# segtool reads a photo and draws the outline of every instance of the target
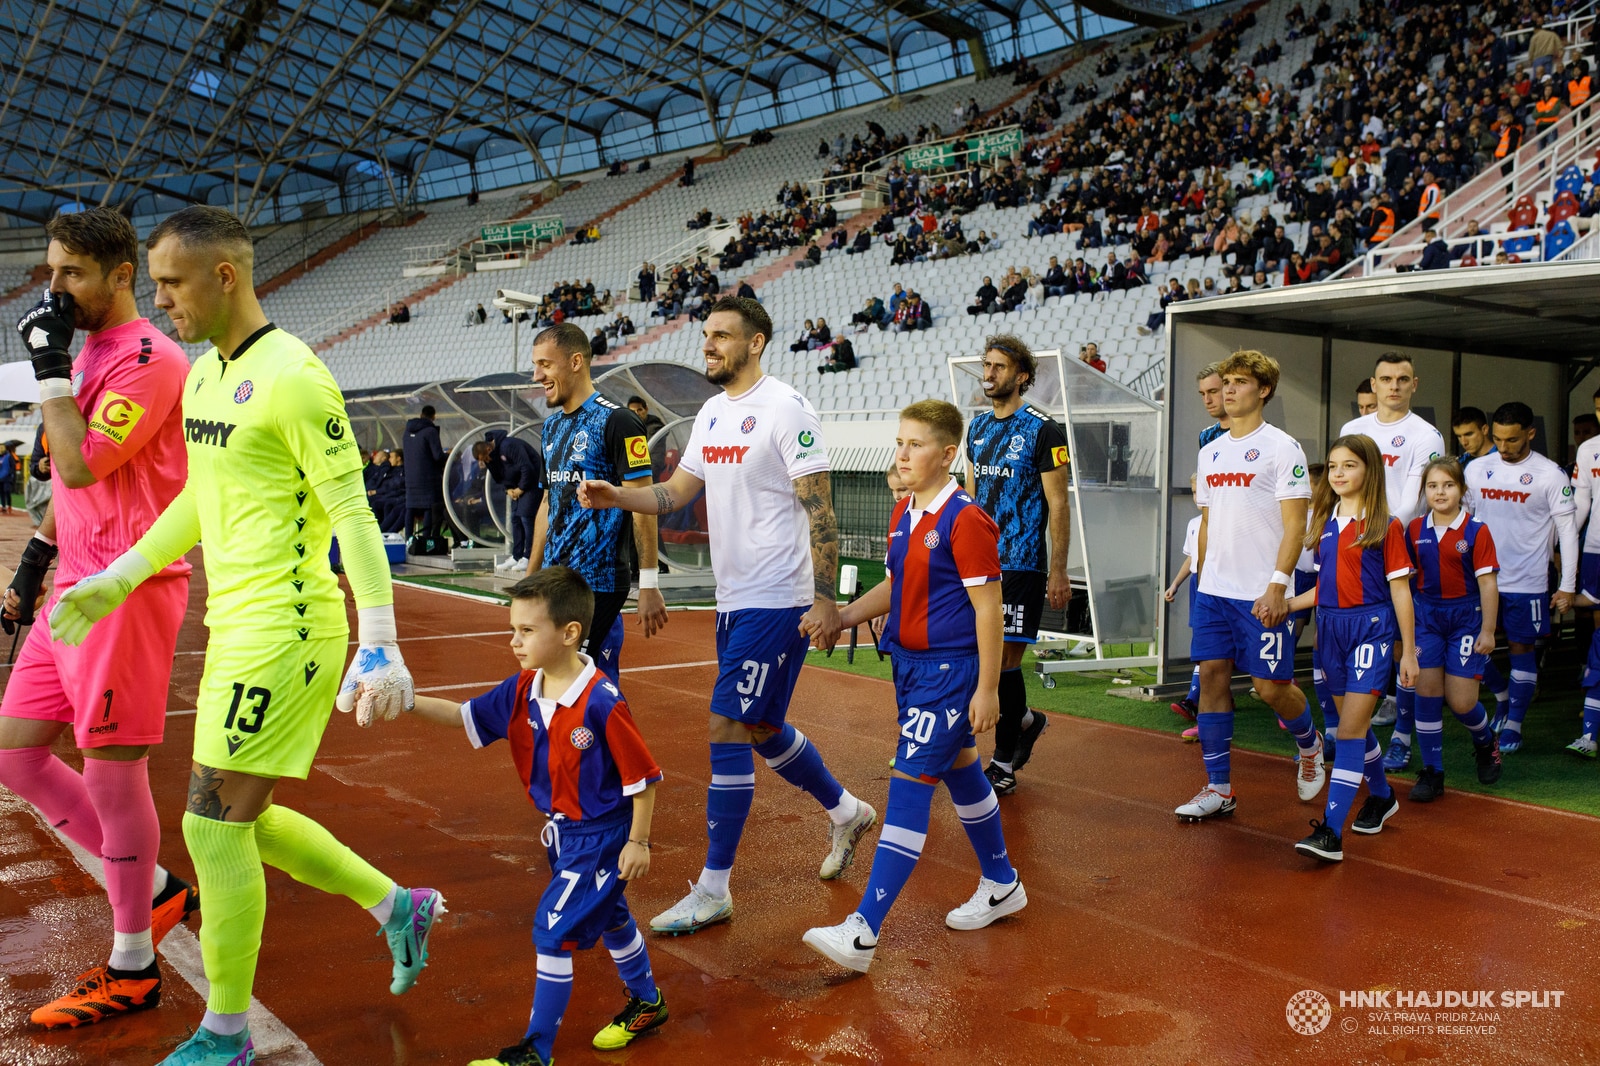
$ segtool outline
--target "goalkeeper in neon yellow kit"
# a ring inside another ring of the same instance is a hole
[[[186,486],[133,548],[65,594],[49,619],[57,638],[76,645],[139,584],[204,540],[209,641],[198,701],[192,772],[183,830],[204,901],[200,940],[210,991],[203,1023],[161,1066],[246,1066],[255,1056],[245,1021],[264,927],[266,862],[315,888],[352,898],[381,922],[394,958],[392,993],[410,989],[426,962],[428,938],[444,900],[435,889],[402,889],[309,818],[272,802],[279,777],[306,778],[335,703],[367,726],[376,717],[391,719],[413,703],[412,682],[398,649],[390,577],[379,530],[366,501],[359,455],[334,378],[306,345],[268,322],[253,292],[251,238],[240,220],[220,209],[196,205],[162,221],[147,239],[157,306],[167,312],[183,341],[215,344],[192,367],[182,394],[189,470]],[[358,650],[341,684],[338,678],[349,638],[342,593],[329,564],[330,537],[335,531],[359,612]]]

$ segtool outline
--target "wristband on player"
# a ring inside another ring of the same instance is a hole
[[[73,397],[73,387],[70,378],[47,378],[38,381],[39,399],[41,403],[54,399],[65,398],[69,399]]]
[[[1280,570],[1274,572],[1268,583],[1282,586],[1286,588],[1292,584],[1292,579],[1290,575]]]
[[[380,644],[397,644],[397,629],[392,604],[358,608],[358,644],[364,646]]]
[[[640,590],[655,589],[659,589],[659,570],[646,568],[640,570],[639,577],[638,586]]]
[[[649,840],[640,840],[629,838],[628,842],[642,847],[647,850],[651,849]]]

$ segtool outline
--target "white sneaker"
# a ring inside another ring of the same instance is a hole
[[[499,572],[510,570],[514,566],[515,560],[509,556],[502,559],[497,559],[494,564],[494,571]]]
[[[863,800],[858,800],[858,811],[850,821],[842,825],[831,824],[831,849],[821,866],[819,873],[820,878],[826,880],[838,878],[852,863],[858,841],[876,823],[877,813],[873,807]]]
[[[947,912],[946,923],[949,928],[960,930],[975,930],[984,928],[1001,918],[1019,911],[1027,906],[1026,892],[1019,878],[1008,886],[981,877],[976,891],[966,904]]]
[[[1224,796],[1209,785],[1188,802],[1175,808],[1174,813],[1181,821],[1196,822],[1215,817],[1231,815],[1236,807],[1236,797],[1232,794]]]
[[[837,926],[812,928],[805,933],[802,939],[807,946],[842,966],[863,973],[867,972],[874,957],[877,941],[866,921],[858,912],[853,912]]]
[[[1300,751],[1297,758],[1297,771],[1296,782],[1299,799],[1303,802],[1308,802],[1316,798],[1325,783],[1326,777],[1324,757],[1319,739],[1317,746],[1312,752]]]
[[[514,560],[511,568],[516,571],[523,572],[527,570],[529,563],[528,559],[524,557]]]
[[[1386,726],[1394,724],[1397,719],[1397,706],[1395,698],[1387,695],[1381,702],[1371,718],[1370,725],[1375,726]]]
[[[729,919],[733,913],[733,904],[731,896],[718,897],[705,892],[696,884],[691,882],[689,894],[675,906],[653,918],[650,925],[653,932],[675,934],[694,933],[700,929]]]

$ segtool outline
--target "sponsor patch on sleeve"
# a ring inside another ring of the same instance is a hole
[[[630,469],[649,466],[650,460],[646,438],[642,436],[630,436],[625,439],[625,447]]]
[[[145,413],[145,408],[124,395],[108,390],[104,395],[94,414],[89,421],[87,428],[104,436],[119,444],[125,443],[130,433]]]
[[[1054,466],[1059,467],[1067,465],[1069,461],[1068,454],[1068,448],[1064,445],[1052,447],[1052,459]]]

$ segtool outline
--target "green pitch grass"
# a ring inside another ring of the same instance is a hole
[[[1574,685],[1553,683],[1531,707],[1524,728],[1524,749],[1504,758],[1504,772],[1496,786],[1478,784],[1470,734],[1445,710],[1444,759],[1447,795],[1450,790],[1477,792],[1600,817],[1600,761],[1582,759],[1563,749],[1579,733],[1582,694]],[[1172,713],[1166,702],[1152,703],[1108,695],[1119,676],[1140,685],[1154,682],[1154,671],[1055,673],[1056,688],[1045,689],[1035,671],[1036,660],[1030,651],[1022,662],[1029,706],[1057,713],[1126,725],[1175,738],[1192,723]],[[1241,748],[1292,757],[1296,746],[1264,704],[1249,694],[1238,696],[1233,745]],[[814,650],[808,657],[808,665],[888,679],[891,667],[871,647],[857,649],[854,666],[847,664],[842,646],[829,658]],[[1392,775],[1403,803],[1421,758],[1413,755],[1413,770]],[[1386,727],[1376,730],[1386,745],[1390,730]],[[1195,751],[1196,774],[1201,773],[1199,750]],[[1126,653],[1132,649],[1107,649],[1109,654]],[[1305,689],[1315,709],[1315,699],[1307,683]],[[892,692],[885,688],[885,703],[892,702]]]

